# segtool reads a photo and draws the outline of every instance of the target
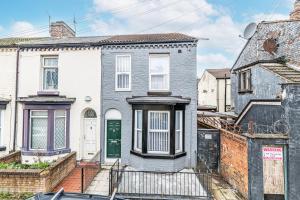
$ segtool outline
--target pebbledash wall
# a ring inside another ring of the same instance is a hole
[[[0,99],[5,99],[9,101],[4,110],[0,108],[1,128],[2,128],[0,138],[0,146],[7,148],[5,151],[0,151],[0,156],[8,153],[12,148],[13,143],[14,123],[15,91],[16,67],[16,61],[17,53],[15,48],[2,48],[0,52],[0,64],[1,68],[0,77]]]
[[[97,124],[96,133],[100,132],[100,94],[99,89],[101,86],[101,48],[97,47],[88,49],[82,48],[62,48],[53,50],[52,48],[48,49],[27,49],[20,52],[19,81],[19,97],[27,97],[31,95],[37,95],[37,92],[41,91],[41,76],[41,57],[44,56],[54,55],[58,56],[58,89],[59,95],[65,96],[69,98],[76,98],[75,102],[71,104],[70,115],[70,129],[69,133],[70,137],[70,149],[77,152],[77,159],[81,159],[83,155],[83,140],[84,142],[83,116],[85,111],[90,108],[94,110],[97,114]],[[17,145],[19,150],[22,146],[23,130],[23,104],[19,102],[18,111],[18,117],[17,124],[18,128],[17,137]],[[98,152],[100,149],[100,135],[96,134],[96,143]],[[31,161],[33,157],[31,156],[28,157],[24,156],[27,161]],[[84,101],[87,96],[91,97],[91,101]],[[42,159],[48,160],[46,156]]]
[[[102,68],[103,72],[102,77],[102,106],[101,137],[101,146],[106,147],[105,140],[105,113],[111,109],[117,109],[121,114],[121,160],[122,164],[128,164],[138,169],[147,170],[168,170],[175,171],[183,169],[185,167],[190,167],[195,166],[196,162],[197,128],[196,114],[197,108],[197,88],[196,47],[193,43],[187,45],[173,44],[143,45],[130,45],[125,48],[117,46],[104,46],[102,50]],[[175,159],[161,159],[145,158],[139,157],[130,153],[132,142],[132,106],[126,100],[126,98],[136,96],[146,96],[149,89],[149,53],[170,53],[170,90],[173,96],[191,97],[191,102],[186,106],[185,117],[185,150],[188,155]],[[131,71],[132,83],[130,92],[115,92],[115,62],[117,54],[131,54]],[[105,148],[103,151],[103,158],[107,157]],[[181,49],[181,53],[177,52]]]

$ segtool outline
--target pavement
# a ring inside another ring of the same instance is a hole
[[[215,200],[247,200],[241,196],[238,192],[238,191],[234,189],[227,183],[218,175],[214,175],[212,181],[212,192]]]
[[[85,193],[92,194],[105,195],[109,195],[109,168],[112,166],[103,166],[99,173],[96,176],[93,180],[92,182],[85,192]]]

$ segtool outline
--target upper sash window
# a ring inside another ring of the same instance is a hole
[[[130,91],[131,89],[131,56],[129,55],[117,55],[116,58],[116,68],[115,83],[115,87],[116,91]]]
[[[53,56],[49,57],[43,57],[42,62],[43,80],[43,90],[57,90],[58,88],[58,56]]]
[[[170,62],[170,58],[169,54],[150,54],[149,61],[149,90],[152,91],[168,91],[169,89],[169,72]]]

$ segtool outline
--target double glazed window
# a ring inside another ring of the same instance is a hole
[[[168,91],[169,89],[169,74],[170,58],[169,54],[150,54],[149,61],[149,90],[152,91]]]
[[[43,81],[43,90],[57,90],[58,88],[58,57],[56,56],[52,56],[50,57],[43,57],[42,61]]]
[[[66,147],[66,111],[64,110],[55,110],[53,119],[49,120],[49,111],[35,110],[37,111],[31,111],[30,114],[30,149],[37,150],[47,150],[48,132],[49,130],[53,130],[52,134],[54,135],[54,149],[61,149]]]
[[[136,110],[135,113],[135,150],[140,151],[141,151],[142,147],[142,119],[143,115],[142,110]]]
[[[66,146],[66,111],[64,110],[56,110],[55,112],[55,116],[54,139],[54,148],[57,149],[65,148]]]
[[[115,87],[116,91],[130,91],[131,89],[131,56],[129,55],[117,55],[116,58],[116,72],[115,83]]]
[[[148,114],[148,152],[151,153],[169,153],[169,140],[170,132],[169,115],[170,115],[169,111],[149,111]]]
[[[31,149],[46,149],[47,147],[47,143],[48,123],[48,112],[46,111],[31,111],[31,127],[30,125],[31,131]]]
[[[183,111],[179,110],[175,111],[175,122],[171,123],[171,111],[167,110],[158,111],[144,110],[135,110],[134,133],[134,150],[141,152],[143,148],[143,137],[147,137],[147,153],[154,154],[170,154],[170,143],[175,142],[174,147],[175,145],[175,153],[179,153],[183,151],[183,144],[182,140],[183,136]],[[143,112],[146,112],[147,119],[147,123],[145,124],[146,128],[143,125],[143,116]],[[175,140],[171,138],[171,127],[173,127]],[[147,133],[143,135],[143,128],[147,129]]]
[[[251,81],[251,70],[249,69],[250,70],[246,70],[239,72],[239,90],[240,92],[244,92],[251,91],[252,90]]]

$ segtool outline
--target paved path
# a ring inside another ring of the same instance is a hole
[[[107,168],[103,168],[97,175],[94,179],[90,185],[87,189],[85,193],[91,194],[108,195],[109,195],[109,169]]]
[[[56,186],[53,191],[55,192],[61,189],[62,188],[64,188],[64,191],[67,192],[81,192],[81,169],[78,167],[76,167],[76,168],[72,170],[70,174],[59,183],[60,184]]]
[[[227,183],[221,178],[217,176],[213,176],[212,185],[212,189],[213,195],[216,200],[245,200],[245,198],[244,198],[235,190]]]

